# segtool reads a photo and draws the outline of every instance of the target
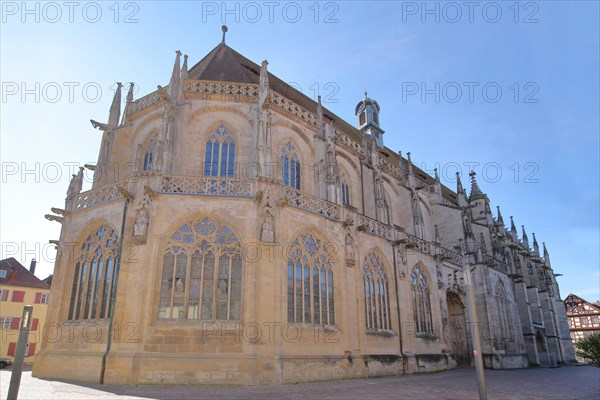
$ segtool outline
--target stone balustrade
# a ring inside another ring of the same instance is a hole
[[[160,102],[161,102],[161,98],[157,91],[155,91],[139,99],[134,101],[128,105],[127,111],[127,115],[130,117],[136,113],[137,113]]]
[[[117,183],[81,193],[75,196],[69,207],[70,211],[75,211],[80,210],[121,198],[122,196],[118,189],[121,183]]]
[[[192,80],[186,80],[185,87],[185,92],[196,93],[201,95],[212,96],[210,95],[230,96],[240,98],[254,98],[258,99],[259,88],[258,84],[226,82],[216,81]]]
[[[391,226],[383,223],[374,219],[368,217],[364,215],[357,215],[357,228],[362,231],[390,240],[394,239],[393,238],[393,231]]]
[[[211,196],[234,197],[250,198],[254,196],[255,188],[254,180],[248,179],[223,178],[217,177],[202,177],[162,175],[161,186],[159,192],[171,194],[206,195]]]
[[[326,218],[338,221],[341,219],[341,206],[321,198],[287,187],[284,190],[284,194],[287,199],[289,205],[326,217]]]

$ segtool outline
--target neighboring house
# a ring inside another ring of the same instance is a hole
[[[71,179],[65,204],[45,217],[62,224],[59,248],[73,250],[57,255],[48,322],[70,334],[44,341],[33,369],[34,376],[95,382],[139,384],[270,384],[434,371],[472,363],[471,323],[466,312],[465,270],[471,271],[485,367],[501,369],[575,362],[565,311],[546,246],[502,218],[471,173],[469,194],[458,176],[455,191],[442,185],[437,171],[432,177],[411,162],[410,153],[401,154],[385,146],[378,102],[365,95],[355,107],[356,127],[268,72],[266,60],[258,65],[222,42],[188,71],[187,58],[178,51],[169,85],[136,100],[130,84],[122,117],[121,84],[117,86],[107,123],[91,122],[103,131],[97,165],[86,165],[95,172],[92,189],[81,193],[84,167]]]
[[[36,262],[34,258],[29,271],[14,258],[9,258],[0,261],[0,328],[1,332],[0,349],[0,357],[10,357],[14,362],[14,358],[19,332],[19,325],[25,304],[33,306],[33,310],[28,341],[25,354],[25,363],[33,363],[35,353],[39,350],[45,321],[50,291],[50,286],[39,279],[34,275]]]
[[[571,337],[574,345],[585,337],[595,333],[600,335],[600,305],[597,303],[592,303],[574,294],[569,294],[564,301],[568,320]]]

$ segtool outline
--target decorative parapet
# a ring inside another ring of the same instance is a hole
[[[70,210],[75,211],[80,210],[103,203],[115,200],[123,197],[119,190],[120,183],[116,183],[111,185],[80,193],[75,196],[71,204]]]
[[[325,217],[337,221],[341,220],[341,206],[337,204],[309,194],[286,187],[284,190],[284,195],[287,199],[287,204]]]
[[[487,254],[483,254],[483,260],[482,260],[484,264],[493,268],[501,272],[506,273],[508,274],[510,270],[507,264]]]
[[[347,135],[344,134],[336,136],[336,140],[344,146],[360,154],[364,153],[363,152],[362,144],[354,140]]]
[[[160,188],[161,193],[217,196],[250,198],[254,196],[254,180],[248,179],[222,178],[212,177],[170,176],[162,176]]]
[[[311,126],[318,126],[318,117],[313,113],[274,91],[271,91],[271,104],[276,106],[286,112],[295,116],[307,124]]]
[[[157,90],[137,100],[132,102],[128,107],[127,112],[128,117],[132,117],[133,115],[163,101]]]
[[[432,243],[409,234],[405,234],[407,241],[406,246],[422,253],[430,255],[434,255]]]
[[[463,261],[463,256],[460,254],[443,247],[441,249],[441,253],[442,259],[459,266],[462,265]]]
[[[190,93],[199,94],[207,97],[216,95],[221,96],[234,97],[239,99],[258,98],[259,87],[257,84],[214,81],[194,80],[186,80],[185,85],[185,91]]]
[[[363,215],[357,215],[357,229],[389,240],[393,240],[394,236],[393,230],[391,226]]]
[[[380,160],[383,165],[383,170],[396,177],[400,182],[401,183],[404,181],[401,168],[392,164],[390,161],[382,158],[381,160]]]

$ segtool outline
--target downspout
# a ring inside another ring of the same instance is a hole
[[[403,351],[402,328],[400,309],[399,293],[398,282],[397,265],[396,254],[396,245],[392,242],[393,259],[394,279],[395,293],[397,305],[398,331],[399,345],[400,353],[402,357],[402,373],[406,375],[406,365],[407,361],[406,356]]]
[[[112,338],[115,307],[119,270],[120,272],[121,257],[123,249],[123,244],[125,233],[125,224],[129,201],[127,197],[124,204],[121,227],[121,233],[119,239],[119,244],[117,256],[115,263],[115,266],[113,278],[114,284],[112,285],[110,299],[110,305],[109,322],[107,338],[107,344],[106,349],[102,356],[101,370],[99,383],[104,385],[104,380],[107,356],[110,351]]]

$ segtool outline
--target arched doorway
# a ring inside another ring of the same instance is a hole
[[[454,359],[459,366],[466,366],[470,365],[470,359],[468,335],[465,312],[465,307],[457,294],[451,292],[447,294],[448,315],[448,319],[445,331],[446,333],[446,342],[448,345]]]

